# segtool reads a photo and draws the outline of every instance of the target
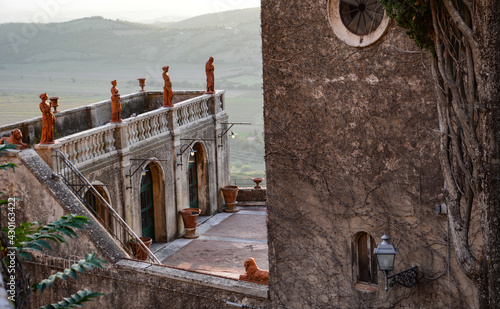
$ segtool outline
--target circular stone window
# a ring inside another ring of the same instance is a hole
[[[363,47],[371,45],[381,38],[386,31],[388,27],[390,20],[385,13],[385,11],[379,0],[329,0],[328,6],[329,18],[330,23],[337,37],[350,46],[359,47]]]

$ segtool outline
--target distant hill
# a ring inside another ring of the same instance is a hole
[[[170,24],[168,27],[174,29],[191,29],[209,27],[207,28],[226,27],[237,27],[240,25],[248,23],[260,23],[260,7],[255,8],[244,9],[220,12],[220,13],[207,14],[198,16]]]
[[[198,16],[180,22],[164,24],[144,24],[105,19],[101,17],[91,17],[60,23],[38,24],[9,23],[0,25],[0,64],[5,63],[36,63],[65,60],[74,61],[94,61],[101,60],[121,62],[126,61],[149,61],[156,58],[181,63],[198,62],[210,55],[218,54],[218,60],[227,63],[246,63],[260,66],[260,8],[253,8]]]

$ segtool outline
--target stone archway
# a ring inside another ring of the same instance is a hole
[[[195,167],[196,169],[196,176],[195,183],[196,181],[197,199],[198,208],[202,209],[201,210],[201,215],[209,215],[210,213],[209,182],[207,153],[206,149],[203,144],[198,142],[192,147],[195,151],[194,156],[194,160],[196,163]],[[190,173],[189,168],[187,173]],[[189,174],[192,176],[194,174]]]
[[[144,169],[146,171],[141,178],[140,202],[141,218],[141,224],[143,231],[147,231],[148,237],[152,237],[154,241],[167,241],[167,231],[164,189],[164,175],[163,170],[159,164],[153,161],[146,165]]]

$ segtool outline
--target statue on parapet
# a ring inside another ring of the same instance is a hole
[[[172,84],[168,73],[169,67],[170,66],[165,66],[162,68],[163,72],[162,74],[164,81],[164,86],[163,91],[164,89],[163,96],[163,107],[171,107],[173,106],[172,101],[173,96],[174,98],[174,94],[172,88]]]
[[[213,94],[215,93],[214,88],[214,66],[213,61],[214,63],[214,58],[212,57],[210,57],[208,61],[206,63],[205,69],[206,73],[207,83],[206,94]]]
[[[112,116],[110,121],[111,123],[115,123],[122,122],[121,115],[121,110],[122,110],[119,91],[116,87],[117,83],[116,80],[112,80],[114,81],[111,81],[112,86],[111,91],[112,96],[111,97],[111,106]]]
[[[249,257],[245,261],[244,265],[246,272],[244,275],[240,275],[239,279],[241,280],[253,282],[263,284],[268,284],[269,282],[269,271],[259,269],[256,263],[254,258]]]
[[[11,131],[10,136],[11,137],[4,137],[0,138],[0,145],[5,144],[15,144],[17,149],[28,148],[28,145],[22,142],[22,133],[20,129],[15,129]]]
[[[47,103],[48,98],[47,93],[40,94],[40,99],[43,101],[38,105],[42,113],[42,132],[41,137],[40,144],[54,144],[54,137],[53,128],[55,124],[56,120],[55,116],[52,112],[51,107],[49,103]]]

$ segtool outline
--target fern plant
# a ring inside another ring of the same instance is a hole
[[[53,250],[48,241],[52,241],[56,243],[67,243],[64,236],[71,238],[78,237],[75,230],[80,229],[84,229],[89,220],[87,217],[73,214],[69,214],[41,227],[38,221],[28,223],[24,222],[19,226],[14,229],[15,233],[9,233],[7,227],[3,228],[4,233],[8,233],[9,240],[10,245],[16,248],[17,254],[21,259],[28,260],[32,260],[28,250],[43,251],[46,249]],[[65,280],[69,277],[77,280],[77,273],[84,274],[86,270],[91,271],[95,268],[103,268],[102,265],[108,263],[97,258],[95,253],[91,254],[87,254],[84,258],[63,271],[52,275],[38,283],[32,285],[32,292],[38,291],[41,293],[51,285],[57,279]],[[75,294],[65,298],[60,302],[48,305],[40,308],[66,308],[81,307],[82,304],[102,295],[104,293],[86,290],[79,291]],[[10,258],[5,256],[4,260]]]
[[[38,309],[61,309],[66,308],[81,307],[86,302],[90,301],[94,298],[103,295],[103,293],[93,292],[87,289],[85,289],[77,292],[77,293],[65,298],[62,301],[41,307]]]

